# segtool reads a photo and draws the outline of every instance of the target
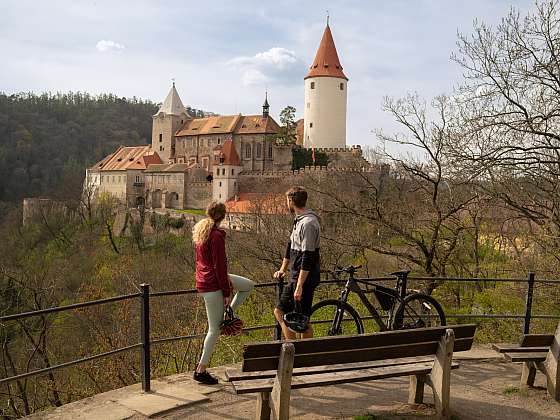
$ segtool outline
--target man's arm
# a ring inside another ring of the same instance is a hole
[[[283,278],[288,268],[290,263],[291,241],[288,241],[288,242],[282,264],[279,270],[274,273],[274,278]]]

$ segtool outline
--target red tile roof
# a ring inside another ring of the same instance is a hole
[[[224,165],[241,166],[241,162],[235,147],[231,138],[224,142],[222,150],[219,156],[224,158],[223,163]]]
[[[132,169],[146,169],[149,164],[161,164],[163,162],[157,153],[151,150],[151,146],[147,145],[145,146],[126,147],[121,146],[112,154],[108,156],[96,164],[94,168],[103,171],[112,171]]]
[[[286,205],[286,199],[284,194],[264,193],[242,193],[237,196],[237,199],[233,199],[227,202],[226,205],[228,212],[233,213],[258,214],[288,214],[289,212]]]
[[[314,60],[307,75],[304,79],[312,77],[333,77],[342,78],[348,80],[343,71],[343,69],[340,63],[336,48],[329,25],[327,24]]]
[[[274,134],[279,132],[279,126],[272,117],[264,117],[261,115],[252,115],[248,116],[236,115],[228,116],[214,116],[187,120],[183,126],[179,129],[175,135],[179,137],[215,134]]]

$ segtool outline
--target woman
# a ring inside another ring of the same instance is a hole
[[[209,363],[215,345],[220,334],[220,326],[224,316],[224,309],[229,304],[234,311],[243,303],[254,287],[254,283],[249,279],[236,275],[228,274],[225,241],[226,232],[218,227],[227,214],[225,204],[214,201],[207,206],[206,213],[207,217],[196,224],[193,230],[193,240],[195,244],[196,266],[196,284],[197,290],[203,297],[206,308],[208,324],[208,331],[204,343],[203,352],[197,368],[194,373],[194,380],[201,383],[210,385],[218,383],[218,379],[209,374],[206,370]],[[235,297],[231,300],[232,291],[234,287],[237,291]]]

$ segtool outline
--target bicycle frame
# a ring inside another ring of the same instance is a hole
[[[388,331],[391,319],[390,319],[386,325],[381,316],[366,296],[364,292],[360,287],[358,283],[362,280],[358,279],[355,279],[351,274],[348,279],[344,288],[341,293],[340,300],[346,303],[350,292],[356,293],[362,302],[369,312],[381,331]],[[339,325],[339,318],[342,314],[337,312],[335,316],[334,325]],[[390,318],[392,317],[391,313]]]

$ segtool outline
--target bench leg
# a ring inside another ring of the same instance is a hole
[[[427,383],[432,387],[433,391],[435,406],[438,417],[448,417],[450,414],[450,408],[449,404],[450,396],[450,380],[452,359],[454,343],[454,331],[451,329],[447,329],[445,334],[439,342],[432,370],[427,379]]]
[[[520,383],[520,387],[524,388],[529,387],[533,387],[534,385],[536,373],[536,365],[532,362],[525,362],[523,365],[521,379]]]
[[[543,365],[547,382],[547,388],[548,392],[556,401],[560,402],[560,323],[559,323],[555,333],[554,338],[549,351]]]
[[[270,407],[275,420],[288,420],[289,416],[291,385],[292,374],[295,354],[295,348],[293,342],[282,343],[282,348],[280,354],[278,368],[274,382],[270,399]]]
[[[410,378],[409,387],[409,393],[408,404],[422,404],[424,395],[424,388],[426,380],[426,375],[414,375],[409,377]]]
[[[271,415],[270,402],[270,392],[262,392],[258,394],[257,399],[256,415],[255,418],[257,420],[269,420]]]

